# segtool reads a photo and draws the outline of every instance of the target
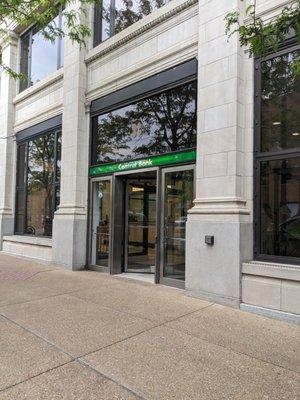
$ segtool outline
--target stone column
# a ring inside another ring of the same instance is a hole
[[[65,37],[64,60],[63,99],[62,138],[61,188],[61,195],[59,207],[55,214],[53,225],[53,261],[66,268],[74,270],[84,268],[86,261],[86,242],[87,208],[88,164],[89,131],[87,124],[89,117],[86,113],[85,104],[86,78],[86,68],[84,60],[85,49]],[[71,6],[79,7],[78,2]]]
[[[2,72],[0,79],[0,167],[0,251],[2,248],[2,239],[4,235],[10,235],[14,233],[14,206],[15,162],[15,153],[14,132],[13,128],[14,124],[14,110],[13,99],[16,94],[16,80],[9,76],[6,72]],[[3,38],[0,44],[2,51],[2,60],[5,65],[17,71],[17,54],[18,36],[13,32],[9,32],[7,36]]]
[[[248,107],[245,90],[252,62],[240,47],[236,34],[228,41],[225,31],[224,17],[229,11],[244,8],[244,3],[239,0],[200,0],[199,4],[198,107],[197,161],[196,172],[196,196],[193,207],[189,212],[187,228],[186,288],[192,295],[238,307],[241,296],[241,263],[252,257],[252,242],[251,201],[246,201],[251,197],[246,185],[253,180],[246,177],[252,174],[252,140],[245,137],[253,134],[249,126],[252,116],[252,107]],[[214,245],[205,244],[205,235],[214,235]]]

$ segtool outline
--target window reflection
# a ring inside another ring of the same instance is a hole
[[[26,33],[21,39],[21,59],[20,72],[24,74],[28,79],[20,81],[20,91],[21,91],[36,83],[62,66],[64,45],[63,47],[64,38],[56,38],[53,42],[45,39],[41,31],[35,26]],[[61,12],[55,19],[51,21],[45,31],[49,33],[53,28],[57,29],[58,28],[63,30],[64,26],[64,19]]]
[[[196,82],[192,82],[140,101],[136,103],[97,117],[97,125],[94,134],[94,163],[119,161],[182,150],[195,147],[196,143],[196,101],[197,87]]]
[[[262,126],[261,131],[261,151],[276,151],[291,148],[300,147],[300,77],[295,75],[291,67],[294,60],[300,56],[300,50],[275,57],[261,64],[262,72],[262,95],[261,122]]]
[[[291,159],[281,160],[265,161],[261,163],[261,249],[263,254],[293,257],[300,257],[300,157],[290,158]]]
[[[54,168],[54,135],[46,135],[29,142],[28,155],[28,179],[27,202],[27,233],[31,234],[40,235],[51,236],[52,230],[53,208],[53,190]]]
[[[110,37],[128,27],[153,11],[168,3],[171,0],[104,0],[102,6],[96,6],[95,9],[95,40],[95,44],[98,44],[102,41]]]
[[[36,83],[46,76],[58,69],[58,46],[59,40],[57,39],[52,43],[51,41],[45,40],[41,32],[38,31],[33,33],[31,40],[31,85]],[[54,19],[54,23],[58,26],[58,17]]]
[[[52,236],[52,223],[54,212],[59,204],[60,196],[60,174],[61,142],[61,132],[53,132],[37,137],[18,146],[18,154],[16,208],[16,233],[29,234],[39,236]]]

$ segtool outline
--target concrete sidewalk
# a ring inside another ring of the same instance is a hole
[[[179,399],[184,400],[239,399],[296,399],[299,394],[300,348],[299,327],[285,323],[187,297],[183,292],[174,289],[90,271],[73,272],[61,270],[31,261],[0,254],[0,400],[40,399],[44,400],[63,399],[89,400],[98,399]]]

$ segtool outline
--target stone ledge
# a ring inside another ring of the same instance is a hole
[[[13,100],[13,104],[15,105],[41,91],[48,88],[50,86],[58,81],[63,79],[63,66],[56,71],[47,76],[40,81],[29,87],[16,95]]]
[[[51,247],[52,249],[52,239],[48,238],[40,237],[27,236],[17,235],[11,235],[9,236],[4,236],[3,239],[4,242],[11,242],[23,244],[27,244],[36,246]]]
[[[277,319],[292,323],[296,323],[296,324],[300,325],[300,315],[292,313],[275,310],[263,307],[255,306],[243,303],[242,304],[241,302],[240,307],[241,310],[257,314],[271,318]]]
[[[84,61],[88,64],[98,59],[102,56],[121,46],[168,19],[197,3],[197,0],[173,0],[173,1],[154,11],[140,20],[136,22],[121,32],[99,44],[99,45],[89,51]]]
[[[252,262],[242,263],[242,272],[243,274],[259,276],[264,277],[269,277],[278,279],[282,279],[296,281],[300,281],[300,266],[275,263],[256,261],[250,261]]]

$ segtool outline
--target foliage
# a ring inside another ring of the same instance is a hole
[[[249,48],[250,56],[261,57],[265,56],[270,50],[276,52],[280,46],[288,36],[289,34],[294,33],[299,44],[300,42],[300,0],[291,0],[290,4],[284,7],[281,13],[270,21],[264,22],[262,18],[258,17],[256,11],[256,0],[254,0],[254,3],[249,5],[246,10],[246,17],[250,18],[249,23],[243,24],[241,22],[241,16],[239,11],[235,11],[228,13],[225,19],[226,21],[226,33],[230,38],[234,33],[238,33],[241,46]],[[296,75],[300,75],[300,60],[299,58],[294,61],[292,67],[293,71]]]
[[[15,24],[22,27],[27,27],[34,24],[41,32],[44,38],[53,42],[58,38],[62,38],[67,35],[74,43],[78,43],[80,46],[84,46],[86,38],[91,34],[91,29],[82,22],[82,15],[86,15],[86,6],[89,4],[102,4],[102,0],[77,0],[78,6],[74,7],[68,7],[76,4],[74,0],[0,0],[0,36],[5,37],[11,28],[11,24]],[[0,67],[8,73],[14,78],[24,79],[23,76],[2,63],[0,59]],[[61,9],[64,21],[64,29],[58,26],[55,18],[58,13]]]

